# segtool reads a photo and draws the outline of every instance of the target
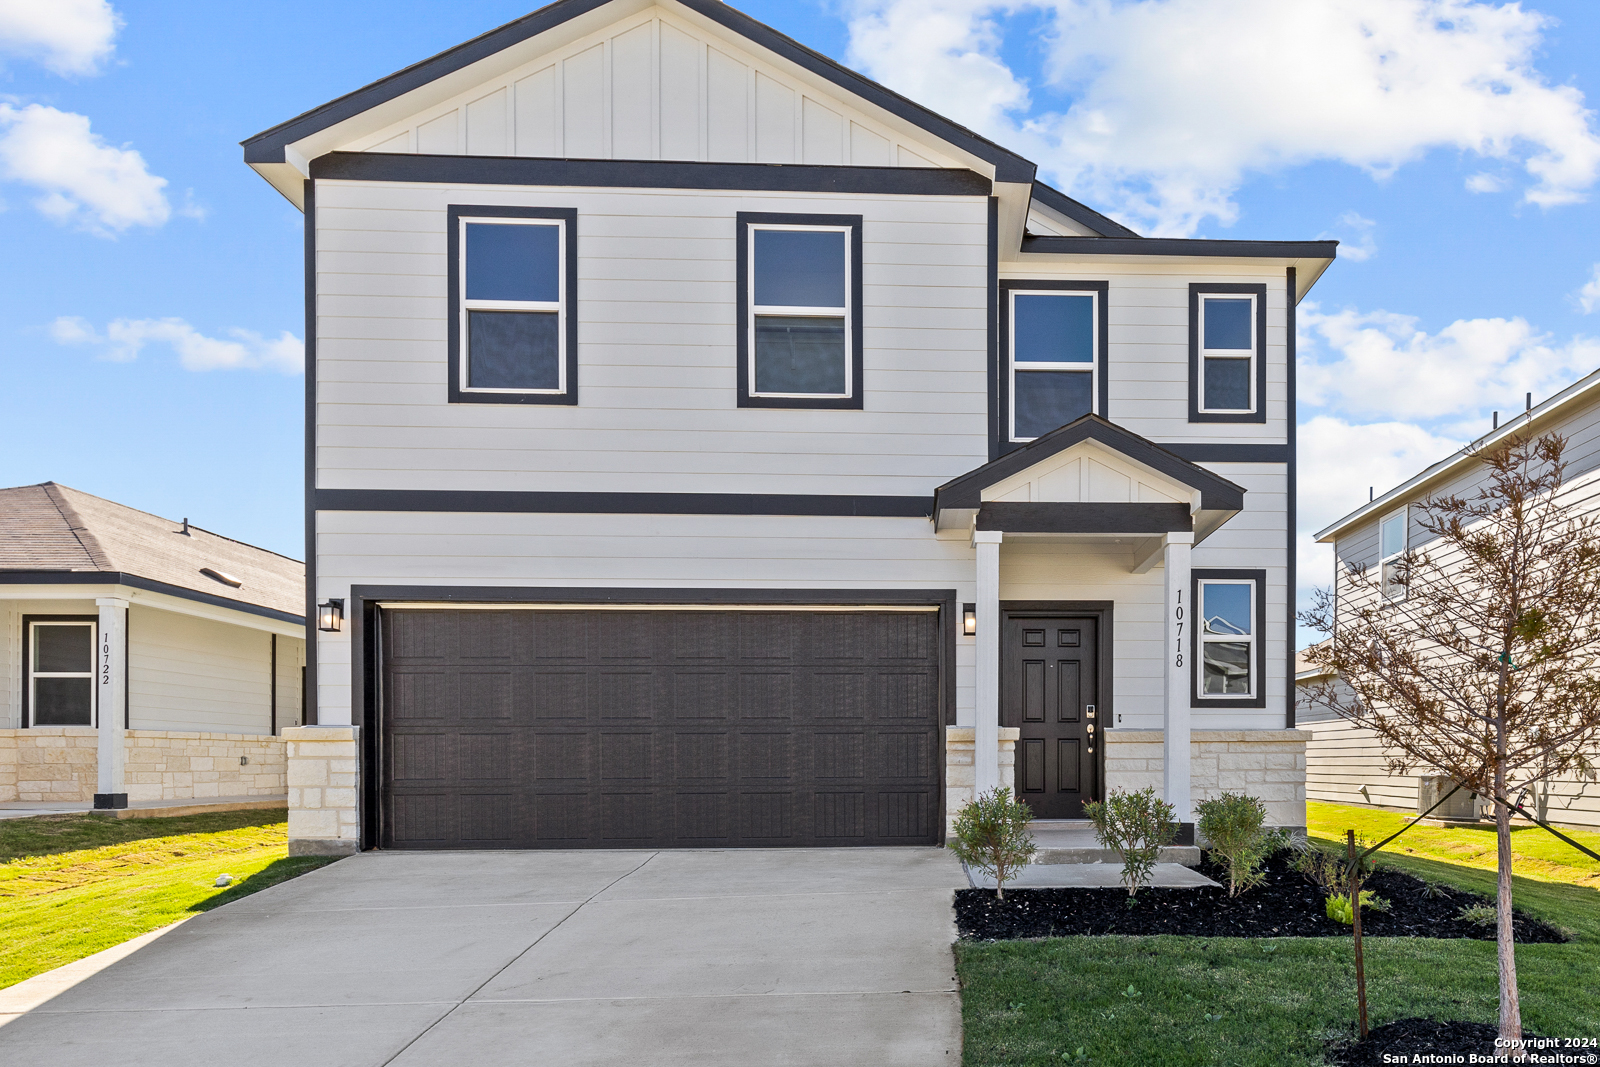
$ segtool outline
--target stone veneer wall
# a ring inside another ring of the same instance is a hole
[[[47,727],[0,730],[0,802],[89,803],[96,791],[98,770],[98,734],[94,728],[85,726]]]
[[[956,813],[974,799],[975,777],[973,758],[975,749],[974,728],[950,727],[946,729],[946,838],[952,834]],[[1015,745],[1020,733],[1019,729],[1001,727],[999,733],[999,763],[1001,784],[1009,784],[1012,780]]]
[[[312,726],[288,728],[281,731],[288,747],[288,826],[290,855],[349,855],[360,850],[360,824],[357,781],[357,727]]]
[[[136,730],[125,732],[127,754],[124,783],[130,801],[166,800],[228,796],[276,796],[285,794],[285,747],[282,739],[268,735]],[[90,803],[98,787],[98,733],[93,727],[35,727],[0,731],[0,802]]]
[[[1264,801],[1271,825],[1302,831],[1306,825],[1306,745],[1312,738],[1311,732],[1300,730],[1196,730],[1191,733],[1191,795],[1195,802],[1227,791],[1252,795]],[[1164,760],[1161,730],[1112,730],[1105,733],[1105,773],[1107,789],[1138,790],[1150,785],[1161,791]]]
[[[133,730],[126,733],[127,750],[124,783],[130,802],[195,798],[250,796],[280,796],[286,793],[285,741],[275,736],[225,733]]]

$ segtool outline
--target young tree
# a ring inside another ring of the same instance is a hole
[[[1443,495],[1422,502],[1416,524],[1429,538],[1421,550],[1407,551],[1377,574],[1356,566],[1337,576],[1338,590],[1321,590],[1302,622],[1332,636],[1306,653],[1308,661],[1336,672],[1336,678],[1313,687],[1307,696],[1357,725],[1369,728],[1395,753],[1390,770],[1405,775],[1414,767],[1436,769],[1495,802],[1498,854],[1498,943],[1501,1037],[1515,1039],[1522,1035],[1513,940],[1509,802],[1517,791],[1564,773],[1594,774],[1585,755],[1600,737],[1600,513],[1587,513],[1565,490],[1564,437],[1514,438],[1497,448],[1469,453],[1482,464],[1483,483],[1473,496]]]

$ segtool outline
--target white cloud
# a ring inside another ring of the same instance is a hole
[[[107,0],[0,0],[0,51],[36,60],[50,70],[63,75],[91,75],[97,73],[113,51],[115,37],[124,22]]]
[[[1600,263],[1596,263],[1592,269],[1591,279],[1583,285],[1576,295],[1577,302],[1585,314],[1593,313],[1600,305]]]
[[[302,372],[304,364],[304,343],[286,330],[275,340],[249,330],[235,328],[227,331],[230,339],[207,337],[181,318],[131,320],[121,319],[110,322],[103,334],[81,317],[61,317],[50,326],[51,336],[60,344],[93,346],[98,349],[100,358],[121,362],[135,360],[146,345],[157,343],[168,345],[176,352],[183,368],[193,371],[232,369],[268,369],[288,373]]]
[[[1357,262],[1365,261],[1375,254],[1377,249],[1373,233],[1376,223],[1354,211],[1347,211],[1339,217],[1337,229],[1332,235],[1341,241],[1338,251],[1339,258]]]
[[[1343,161],[1381,178],[1435,148],[1450,148],[1520,165],[1530,177],[1523,200],[1546,207],[1581,200],[1600,174],[1600,142],[1578,89],[1550,83],[1534,65],[1547,17],[1513,3],[1497,5],[1466,0],[927,0],[858,0],[850,22],[850,61],[900,91],[1027,155],[1070,190],[1165,235],[1190,235],[1208,217],[1230,224],[1239,213],[1232,196],[1247,176],[1321,160]],[[1065,112],[1029,115],[1030,89],[999,57],[1002,19],[1027,9],[1044,12],[1050,29],[1035,38],[1047,51],[1045,78],[1073,99]]]
[[[141,154],[132,148],[111,146],[91,130],[88,117],[37,104],[19,107],[0,102],[0,177],[30,185],[43,192],[34,202],[39,211],[59,222],[69,223],[102,236],[113,236],[135,225],[162,226],[172,211],[163,190],[168,181],[150,173]]]
[[[1600,365],[1600,341],[1579,337],[1559,346],[1520,317],[1458,320],[1432,334],[1420,329],[1416,317],[1381,311],[1365,313],[1350,309],[1325,314],[1309,301],[1300,307],[1301,361],[1298,378],[1300,402],[1312,407],[1332,407],[1345,414],[1381,418],[1432,420],[1478,414],[1487,409],[1520,410],[1526,391],[1541,399]]]
[[[1479,172],[1468,177],[1464,183],[1468,191],[1476,193],[1492,193],[1501,191],[1505,185],[1504,179],[1497,175],[1486,172]]]

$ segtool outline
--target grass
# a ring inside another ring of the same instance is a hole
[[[219,813],[157,819],[121,820],[104,815],[81,814],[0,820],[0,989],[197,913],[206,911],[332,862],[326,857],[288,858],[284,809]],[[227,873],[235,879],[227,888],[215,887],[217,876]]]
[[[957,945],[968,1067],[1059,1064],[1321,1065],[1325,1040],[1355,1034],[1354,966],[1350,941],[1340,938],[1227,939],[1170,937],[1088,937]],[[1520,829],[1513,837],[1518,857],[1513,891],[1518,907],[1572,933],[1569,944],[1518,946],[1517,954],[1524,1024],[1531,1031],[1557,1037],[1600,1037],[1600,883],[1593,862],[1545,833],[1554,849]],[[1495,1022],[1498,998],[1494,943],[1375,937],[1364,942],[1370,1023],[1374,1026],[1411,1015]],[[1426,879],[1492,895],[1494,887],[1492,832],[1485,862],[1482,831],[1418,827],[1380,853],[1380,862]],[[1346,826],[1376,842],[1399,825],[1399,815],[1313,803],[1311,835],[1340,843]],[[1587,844],[1597,835],[1571,835]]]

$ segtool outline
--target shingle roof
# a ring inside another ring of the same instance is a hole
[[[119,572],[218,597],[303,616],[305,571],[304,563],[190,525],[186,535],[182,522],[163,518],[51,482],[0,490],[0,571],[83,572]],[[240,583],[237,587],[202,572],[208,568]]]

